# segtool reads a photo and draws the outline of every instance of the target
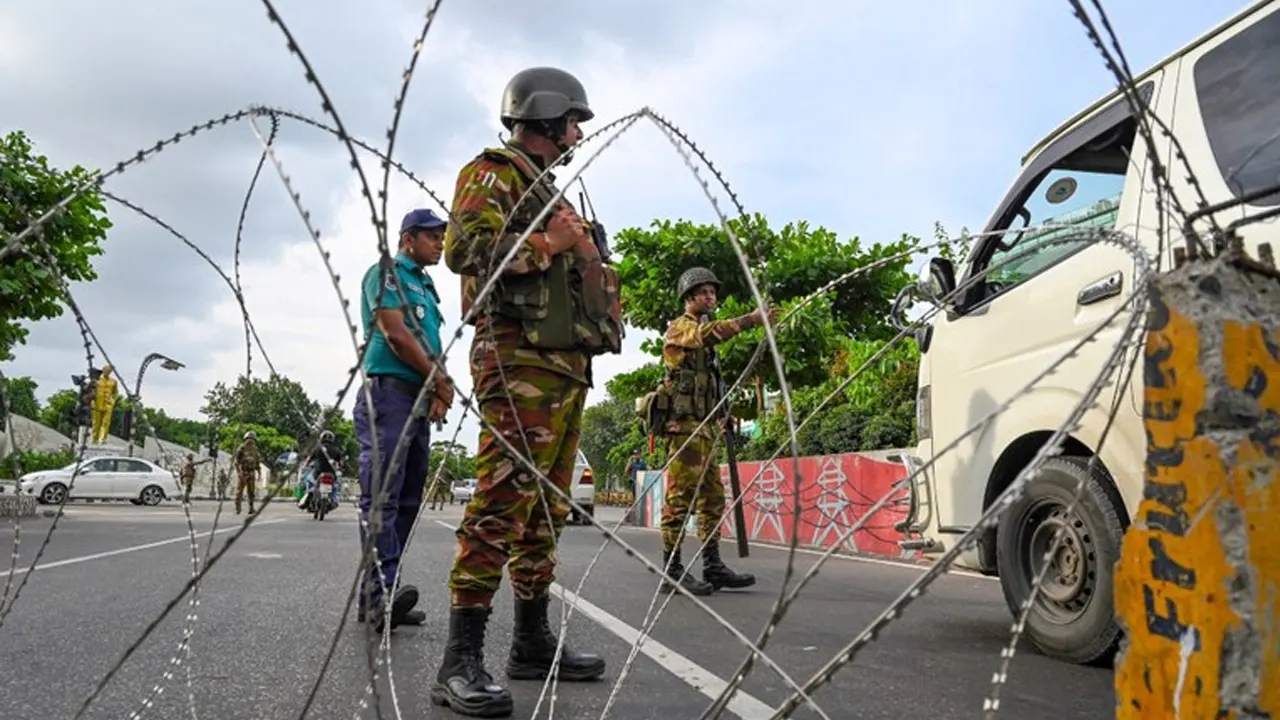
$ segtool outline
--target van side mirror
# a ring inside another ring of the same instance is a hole
[[[939,257],[930,259],[920,285],[923,295],[936,304],[950,304],[954,300],[948,297],[956,290],[955,268],[951,260]]]

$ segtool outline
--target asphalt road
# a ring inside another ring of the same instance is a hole
[[[321,523],[282,503],[262,514],[204,578],[194,610],[185,597],[140,645],[141,635],[192,576],[192,550],[184,512],[176,503],[147,509],[119,504],[70,505],[20,596],[0,626],[0,720],[144,717],[162,719],[272,720],[298,718],[330,648],[350,590],[358,557],[355,510],[345,506]],[[608,716],[622,720],[696,718],[746,655],[744,646],[686,598],[673,598],[621,683],[617,681],[658,586],[655,577],[612,544],[591,570],[570,625],[570,644],[604,654],[611,665],[603,682],[558,686],[553,718],[598,718],[614,693]],[[995,581],[974,576],[949,574],[940,581],[812,699],[832,718],[979,718],[1012,624]],[[901,592],[920,570],[888,562],[839,559],[826,563],[769,642],[767,653],[791,678],[803,683]],[[442,581],[453,558],[453,528],[462,511],[425,511],[408,557],[406,580],[419,586],[429,623],[395,630],[390,656],[395,701],[384,671],[377,692],[384,718],[422,719],[457,716],[430,705],[426,698],[446,637],[447,593]],[[1065,665],[1040,656],[1021,645],[1002,695],[1001,716],[1019,720],[1111,717],[1115,713],[1111,670]],[[349,621],[341,632],[307,718],[378,718],[368,684],[365,626]],[[743,561],[725,544],[729,564],[758,575],[756,589],[714,595],[706,602],[750,639],[760,635],[787,569],[785,551],[760,545]],[[762,719],[790,693],[777,672],[757,664],[727,718]],[[596,528],[571,527],[562,539],[558,590],[573,593],[603,538]],[[490,671],[499,677],[510,637],[511,603],[505,584],[490,625],[487,654]],[[43,516],[21,524],[18,573],[0,575],[0,582],[20,582],[52,520]],[[209,547],[216,503],[193,504],[192,515],[201,559]],[[658,537],[650,531],[626,528],[621,537],[656,563],[661,558]],[[543,684],[513,683],[517,718],[531,717]],[[246,516],[235,517],[227,504],[212,542],[217,552]],[[138,647],[82,714],[76,713],[133,644]],[[14,545],[10,526],[0,538],[0,559],[9,557]],[[796,561],[798,575],[817,559],[809,553]],[[186,627],[192,630],[188,654],[178,651]],[[616,521],[619,511],[603,509],[602,516]],[[549,693],[537,716],[548,717]],[[818,717],[809,708],[793,717]]]

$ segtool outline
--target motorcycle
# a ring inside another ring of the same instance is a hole
[[[326,514],[335,507],[331,498],[335,480],[334,476],[329,473],[320,473],[312,493],[311,504],[313,517],[317,520],[323,521]]]

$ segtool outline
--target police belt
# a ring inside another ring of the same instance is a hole
[[[371,385],[377,385],[411,397],[416,398],[422,388],[422,384],[417,384],[389,375],[369,375],[370,379]]]

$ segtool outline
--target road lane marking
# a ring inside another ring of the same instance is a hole
[[[638,651],[711,700],[717,699],[727,686],[727,682],[694,662],[649,636]],[[587,600],[554,582],[550,591],[567,604],[576,604],[578,611],[587,616],[628,644],[634,645],[641,636],[640,631]],[[743,720],[767,720],[774,716],[774,709],[740,689],[728,703],[727,710]]]
[[[34,567],[35,571],[50,569],[93,561],[182,542],[191,542],[193,537],[189,534],[180,537],[133,546],[41,564]],[[33,568],[19,568],[12,571],[0,571],[0,578],[9,576],[11,572],[15,575],[31,572]],[[284,522],[288,518],[279,518],[255,522],[255,525],[264,525]],[[220,534],[240,529],[240,524],[215,530],[212,534]],[[194,540],[211,535],[210,530],[194,534]]]
[[[682,655],[649,636],[639,648],[639,652],[711,700],[716,699],[728,685],[726,681]],[[570,605],[576,604],[577,611],[590,618],[599,625],[630,645],[635,645],[642,632],[558,583],[553,583],[550,590],[563,602]],[[728,703],[727,710],[743,720],[767,720],[774,715],[774,709],[740,689]],[[452,531],[455,527],[436,519],[436,524]]]

